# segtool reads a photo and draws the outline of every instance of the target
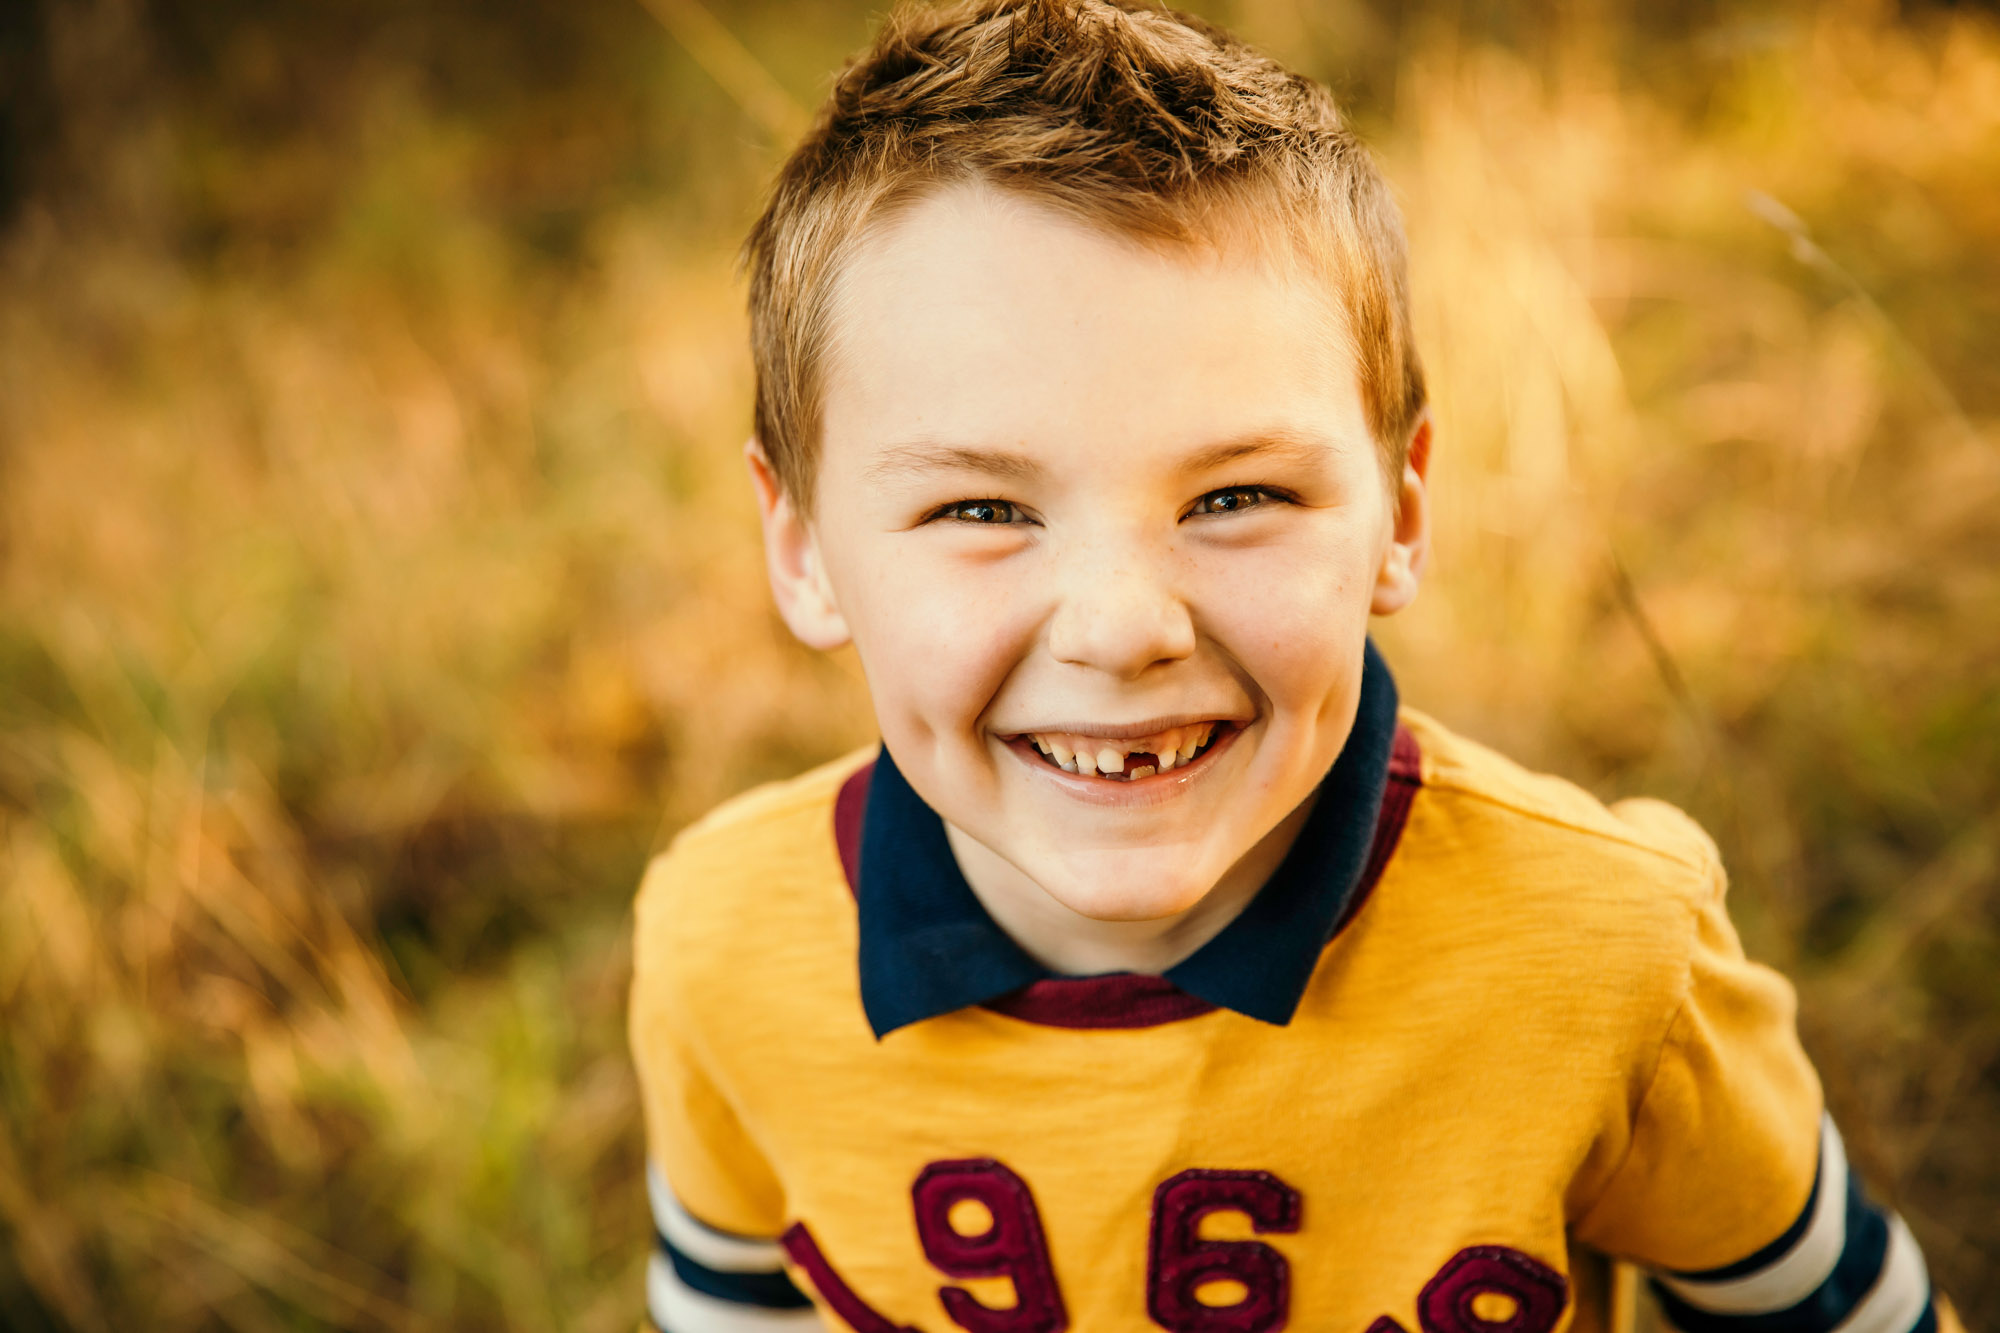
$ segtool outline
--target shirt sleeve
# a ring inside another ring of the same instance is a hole
[[[1794,992],[1782,976],[1747,959],[1725,909],[1719,867],[1709,897],[1697,905],[1687,986],[1633,1121],[1623,1162],[1575,1227],[1580,1240],[1653,1270],[1653,1288],[1671,1325],[1688,1333],[1935,1333],[1941,1326],[1921,1252],[1901,1219],[1871,1201],[1848,1166],[1839,1133],[1822,1108],[1820,1085],[1796,1037]]]
[[[647,1315],[657,1333],[813,1333],[822,1327],[807,1298],[787,1276],[779,1234],[784,1226],[783,1194],[774,1173],[707,1072],[689,1028],[690,1007],[678,1000],[671,932],[663,924],[666,859],[650,870],[638,904],[629,1033],[639,1080],[647,1141],[646,1187],[653,1221],[653,1242],[646,1273]]]

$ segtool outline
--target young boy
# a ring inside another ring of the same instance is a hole
[[[811,1328],[1037,1333],[1162,1328],[1174,1333],[1541,1333],[1604,1319],[1604,1254],[1651,1268],[1670,1319],[1692,1333],[1900,1333],[1954,1326],[1905,1227],[1859,1192],[1794,1031],[1789,986],[1740,952],[1711,842],[1678,811],[1644,800],[1607,809],[1571,785],[1525,772],[1399,704],[1367,625],[1411,602],[1425,561],[1430,420],[1408,319],[1401,226],[1384,185],[1323,91],[1200,22],[1128,0],[974,0],[898,14],[840,80],[750,239],[757,431],[748,451],[779,609],[806,644],[858,647],[884,744],[731,802],[682,835],[640,890],[631,1034],[644,1092],[658,1246],[649,1271],[649,1317],[665,1333]]]

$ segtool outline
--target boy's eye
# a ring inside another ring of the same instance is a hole
[[[1191,515],[1232,513],[1266,504],[1278,498],[1274,493],[1260,487],[1241,487],[1213,491],[1199,498],[1190,511]]]
[[[938,516],[950,520],[969,524],[990,525],[1002,525],[1014,522],[1018,516],[1016,507],[1009,502],[993,500],[977,500],[958,503],[947,507],[939,512]]]

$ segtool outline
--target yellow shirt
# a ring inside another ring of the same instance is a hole
[[[1368,774],[1380,810],[1325,941],[1309,940],[1305,978],[1288,1018],[1253,1017],[1161,978],[1035,979],[1000,996],[874,1025],[864,1004],[855,848],[898,845],[857,835],[894,765],[865,752],[729,802],[683,834],[649,870],[638,899],[631,1039],[641,1078],[660,1243],[649,1281],[651,1318],[668,1333],[792,1328],[818,1314],[832,1328],[1020,1333],[1166,1328],[1176,1333],[1268,1333],[1286,1327],[1345,1333],[1547,1333],[1600,1315],[1588,1249],[1661,1271],[1670,1314],[1696,1333],[1899,1333],[1938,1326],[1921,1260],[1902,1225],[1851,1191],[1815,1076],[1795,1038],[1791,987],[1743,954],[1724,907],[1724,878],[1710,840],[1678,810],[1644,799],[1607,808],[1569,783],[1533,774],[1405,709],[1393,753]]]

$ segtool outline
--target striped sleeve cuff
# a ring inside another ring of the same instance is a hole
[[[1823,1118],[1818,1170],[1813,1189],[1798,1219],[1776,1241],[1741,1262],[1705,1272],[1658,1275],[1653,1284],[1668,1320],[1683,1333],[1935,1333],[1937,1320],[1922,1254],[1902,1220],[1871,1204],[1849,1171],[1842,1142],[1830,1118]]]
[[[647,1184],[655,1228],[655,1249],[646,1268],[647,1303],[650,1322],[661,1333],[812,1333],[822,1327],[807,1297],[798,1290],[784,1270],[782,1250],[777,1242],[733,1235],[710,1227],[691,1215],[672,1192],[656,1165],[647,1165]]]

